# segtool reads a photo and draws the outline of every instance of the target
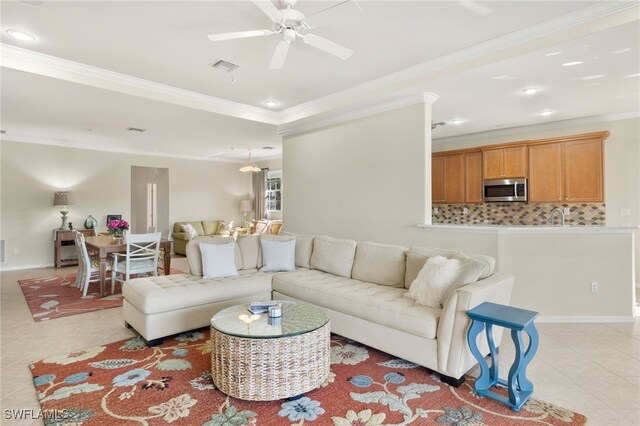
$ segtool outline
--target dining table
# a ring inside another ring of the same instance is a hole
[[[126,253],[127,246],[123,238],[117,239],[108,235],[96,235],[98,236],[85,237],[85,244],[90,256],[93,255],[99,260],[99,269],[100,297],[104,297],[104,288],[106,280],[106,274],[109,255],[115,253]],[[163,273],[166,275],[170,274],[172,245],[173,241],[166,239],[161,239],[159,247],[163,252]]]

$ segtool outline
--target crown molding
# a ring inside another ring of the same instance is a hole
[[[83,145],[79,143],[68,142],[64,142],[42,138],[37,138],[14,136],[9,136],[8,138],[6,134],[0,139],[0,142],[6,142],[23,143],[43,145],[67,148],[95,151],[136,155],[138,155],[176,159],[192,160],[213,162],[241,164],[246,161],[243,159],[228,159],[217,157],[210,157],[172,153],[165,153],[121,148],[105,146],[93,146]],[[255,160],[258,161],[263,161],[270,157],[266,157]]]
[[[288,136],[322,128],[365,117],[393,110],[420,103],[432,104],[440,97],[436,93],[429,92],[406,96],[399,98],[393,99],[370,106],[366,105],[360,108],[356,108],[344,109],[340,112],[334,112],[334,114],[324,119],[315,117],[309,120],[296,123],[284,124],[277,127],[277,134],[282,135],[286,134]]]
[[[2,43],[0,47],[0,66],[108,90],[211,112],[267,124],[278,124],[278,113],[268,110],[218,98],[135,77],[80,63],[20,48]]]
[[[590,116],[552,122],[498,129],[466,134],[458,136],[453,136],[442,138],[436,138],[432,139],[432,144],[439,147],[449,142],[453,141],[460,142],[468,140],[472,140],[476,141],[480,138],[500,137],[515,136],[533,132],[540,131],[559,129],[570,127],[617,121],[634,118],[640,118],[640,111],[633,111],[624,113]]]

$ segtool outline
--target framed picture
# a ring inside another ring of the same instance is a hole
[[[107,224],[111,221],[114,220],[120,220],[122,219],[122,215],[116,215],[110,214],[108,215],[106,220]]]

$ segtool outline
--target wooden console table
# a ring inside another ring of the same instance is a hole
[[[95,236],[95,230],[91,229],[80,229],[68,230],[54,229],[54,260],[55,268],[60,268],[64,266],[74,266],[78,265],[78,258],[70,258],[62,259],[62,247],[71,245],[75,246],[75,239],[74,232],[77,231],[83,233],[85,237],[91,236]]]

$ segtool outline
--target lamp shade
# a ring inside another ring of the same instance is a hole
[[[240,205],[240,211],[244,213],[245,212],[250,212],[251,210],[251,204],[250,200],[241,200]]]
[[[59,191],[55,192],[53,206],[66,206],[75,205],[75,201],[73,193],[70,191]]]

